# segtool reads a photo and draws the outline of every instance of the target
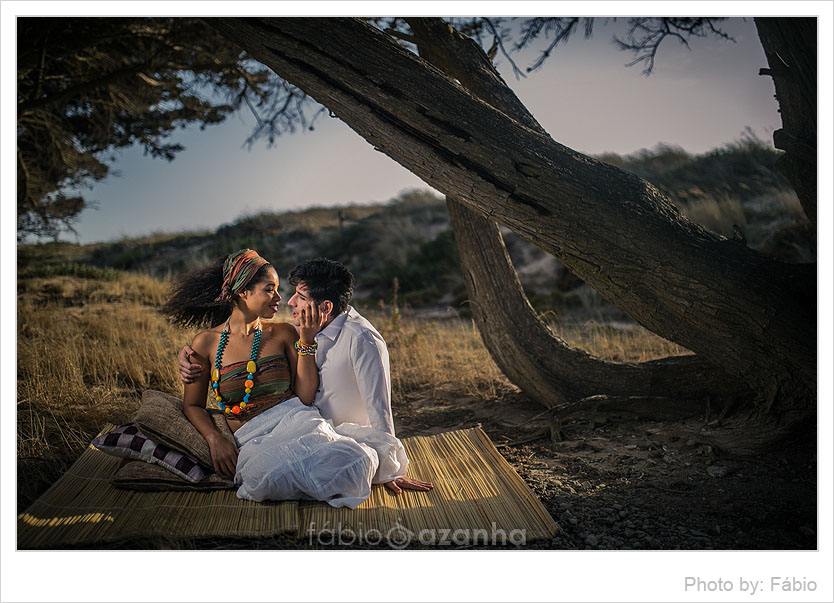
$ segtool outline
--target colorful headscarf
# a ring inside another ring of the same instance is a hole
[[[214,301],[219,302],[226,302],[231,300],[233,296],[245,287],[263,265],[268,264],[268,261],[261,257],[254,249],[242,249],[230,255],[224,263],[223,274],[224,279],[220,294]]]

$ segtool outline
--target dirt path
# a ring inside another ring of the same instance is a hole
[[[562,424],[561,441],[552,442],[549,435],[526,443],[517,443],[549,429],[549,420],[536,417],[543,409],[517,394],[498,401],[456,396],[453,392],[434,391],[425,395],[415,393],[395,406],[395,419],[399,436],[424,435],[480,424],[509,462],[533,490],[563,530],[553,541],[528,544],[528,548],[569,549],[754,549],[763,550],[816,549],[816,453],[796,449],[789,457],[765,454],[755,458],[730,457],[699,443],[690,435],[701,427],[698,421],[658,423],[626,417],[599,418],[593,427],[587,420]]]

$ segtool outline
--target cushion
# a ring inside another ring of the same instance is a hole
[[[169,471],[190,482],[198,482],[206,477],[207,473],[194,458],[149,439],[132,422],[116,428],[108,433],[97,436],[92,442],[95,447],[104,452],[117,456],[159,465]]]
[[[182,409],[182,398],[154,390],[146,390],[143,394],[141,407],[134,419],[140,430],[155,440],[194,458],[206,468],[213,470],[213,464],[209,447],[207,441],[186,417]],[[214,409],[206,411],[223,438],[234,444],[234,437],[221,411]]]
[[[209,475],[204,479],[198,482],[192,482],[181,478],[159,466],[135,460],[127,460],[116,472],[111,479],[113,486],[122,489],[145,491],[168,491],[172,490],[187,491],[208,491],[235,488],[232,481],[214,474]]]

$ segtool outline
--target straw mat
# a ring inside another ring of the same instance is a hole
[[[89,447],[55,484],[18,517],[18,548],[56,549],[140,539],[260,538],[292,533],[311,542],[322,542],[325,535],[341,537],[341,544],[353,544],[345,536],[356,538],[358,544],[387,542],[394,547],[420,542],[426,544],[505,543],[518,544],[556,535],[558,527],[541,503],[497,450],[480,427],[423,437],[403,439],[410,460],[409,477],[435,483],[432,492],[405,491],[396,496],[380,485],[374,486],[371,497],[355,510],[334,508],[324,503],[288,501],[262,504],[236,498],[235,489],[206,492],[138,492],[116,489],[109,482],[122,460]],[[108,424],[101,433],[115,428]]]
[[[469,429],[403,439],[409,461],[408,477],[434,483],[430,493],[406,490],[395,496],[383,486],[375,486],[369,499],[354,510],[332,507],[324,503],[301,501],[298,537],[313,543],[372,544],[381,541],[395,549],[412,544],[427,544],[440,546],[474,544],[523,544],[534,540],[551,538],[560,530],[542,504],[513,468],[500,454],[484,431],[480,427]]]
[[[297,531],[298,504],[295,500],[276,503],[259,503],[237,499],[234,490],[220,490],[208,492],[138,492],[114,488],[109,481],[121,464],[121,459],[99,451],[91,445],[59,480],[54,484],[23,513],[18,516],[18,548],[60,548],[68,546],[109,543],[137,538],[185,539],[211,537],[256,538]],[[106,433],[116,427],[108,424],[100,433]]]

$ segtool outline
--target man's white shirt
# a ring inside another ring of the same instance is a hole
[[[391,387],[389,357],[386,344],[377,330],[350,305],[347,311],[338,316],[315,337],[318,345],[316,360],[320,375],[320,386],[315,398],[315,403],[324,418],[333,420],[334,425],[353,423],[395,435],[391,408]]]

